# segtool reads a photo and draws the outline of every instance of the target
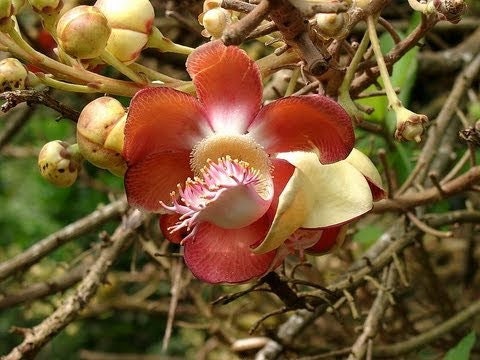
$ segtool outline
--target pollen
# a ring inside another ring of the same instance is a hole
[[[255,142],[255,140],[248,134],[241,135],[221,134],[215,134],[204,139],[195,146],[192,151],[190,164],[192,170],[196,176],[202,176],[202,169],[209,165],[210,159],[221,159],[228,158],[239,162],[244,166],[250,167],[256,169],[261,174],[265,176],[270,173],[271,167],[271,163],[267,154],[262,146]]]

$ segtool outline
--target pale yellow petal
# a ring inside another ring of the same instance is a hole
[[[377,169],[368,156],[367,156],[360,151],[354,148],[350,154],[345,160],[355,167],[360,172],[377,186],[382,188],[382,180],[380,175]]]
[[[275,216],[268,233],[262,243],[253,250],[254,253],[261,254],[277,248],[283,244],[289,236],[303,224],[305,219],[312,210],[313,200],[311,196],[312,189],[312,185],[303,172],[297,168],[288,182],[280,196]]]
[[[278,157],[288,161],[303,172],[311,183],[309,193],[310,201],[313,201],[313,208],[307,215],[301,227],[308,228],[320,228],[344,223],[357,217],[365,213],[371,209],[373,205],[372,194],[368,183],[363,174],[347,161],[342,161],[328,165],[321,165],[316,154],[309,152],[290,152],[279,154]]]

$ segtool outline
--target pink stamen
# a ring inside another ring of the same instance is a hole
[[[258,170],[251,168],[247,162],[237,160],[233,160],[228,156],[219,159],[217,163],[209,160],[208,165],[201,169],[201,178],[197,177],[193,180],[189,177],[185,183],[184,189],[178,184],[178,195],[174,192],[171,193],[172,205],[169,206],[162,202],[159,203],[167,210],[177,213],[181,215],[177,224],[167,229],[172,233],[186,227],[189,232],[198,224],[201,211],[205,209],[209,203],[214,202],[225,190],[242,185],[251,185],[260,191],[265,180],[260,174]],[[187,240],[193,236],[194,230],[183,241]]]

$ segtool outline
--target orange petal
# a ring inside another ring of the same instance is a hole
[[[166,151],[191,150],[196,143],[211,133],[203,107],[195,98],[182,92],[167,88],[154,87],[141,90],[131,100],[125,127],[125,133],[124,156],[129,166],[133,165],[154,153]]]
[[[177,189],[177,184],[182,183],[190,176],[193,176],[189,166],[190,156],[188,151],[174,153],[165,152],[152,155],[134,165],[129,167],[125,175],[125,187],[128,201],[130,205],[142,208],[148,211],[158,212],[163,209],[159,202],[170,203],[171,198],[170,193]]]
[[[187,69],[194,82],[199,100],[205,105],[209,121],[216,133],[238,133],[243,134],[259,110],[262,96],[262,87],[259,69],[253,60],[242,50],[234,46],[225,46],[220,40],[210,42],[197,48],[187,59]]]
[[[352,150],[354,143],[354,133],[350,117],[341,106],[329,98],[318,95],[289,97],[278,100],[263,107],[248,130],[251,135],[270,153],[286,152],[299,150],[304,151],[316,151],[321,163],[326,164],[345,159]]]

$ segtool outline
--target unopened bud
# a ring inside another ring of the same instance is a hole
[[[340,37],[345,34],[347,28],[346,26],[346,19],[348,15],[346,13],[332,14],[323,13],[319,13],[315,15],[315,23],[314,28],[323,38],[327,39]]]
[[[29,0],[29,2],[32,7],[36,12],[46,14],[52,14],[59,13],[63,6],[64,5],[63,0]]]
[[[112,32],[107,44],[107,50],[119,60],[127,64],[135,61],[138,57],[141,51],[145,46],[152,31],[153,23],[155,16],[153,7],[149,0],[97,0],[94,6],[100,10],[108,20],[112,30]]]
[[[13,1],[11,0],[0,0],[0,24],[4,24],[8,22],[9,21],[11,16],[15,15],[15,5]]]
[[[421,141],[421,137],[424,131],[424,124],[428,121],[428,117],[422,114],[418,114],[411,111],[402,106],[402,107],[396,110],[397,124],[395,133],[395,137],[400,140],[406,140],[419,142]]]
[[[198,19],[199,23],[204,27],[204,29],[201,34],[206,37],[210,37],[213,39],[220,39],[225,29],[231,22],[231,12],[222,8],[218,7],[206,11],[199,15]]]
[[[77,125],[77,141],[82,155],[91,163],[101,168],[106,169],[118,176],[122,176],[126,170],[126,163],[122,156],[124,136],[123,132],[126,118],[126,112],[120,102],[113,98],[104,96],[96,99],[85,106],[80,115]]]
[[[104,51],[111,32],[111,29],[105,16],[96,8],[92,6],[81,5],[73,8],[65,13],[60,19],[57,26],[57,33],[60,47],[70,56],[80,59],[92,59],[98,57]]]
[[[60,187],[70,187],[76,180],[81,167],[82,157],[78,151],[78,147],[76,144],[72,145],[59,140],[55,140],[44,145],[39,154],[38,160],[38,164],[41,175],[48,181],[53,184]]]
[[[20,90],[25,89],[26,83],[28,76],[28,72],[22,63],[18,60],[14,58],[7,58],[0,61],[0,92],[15,90]]]

